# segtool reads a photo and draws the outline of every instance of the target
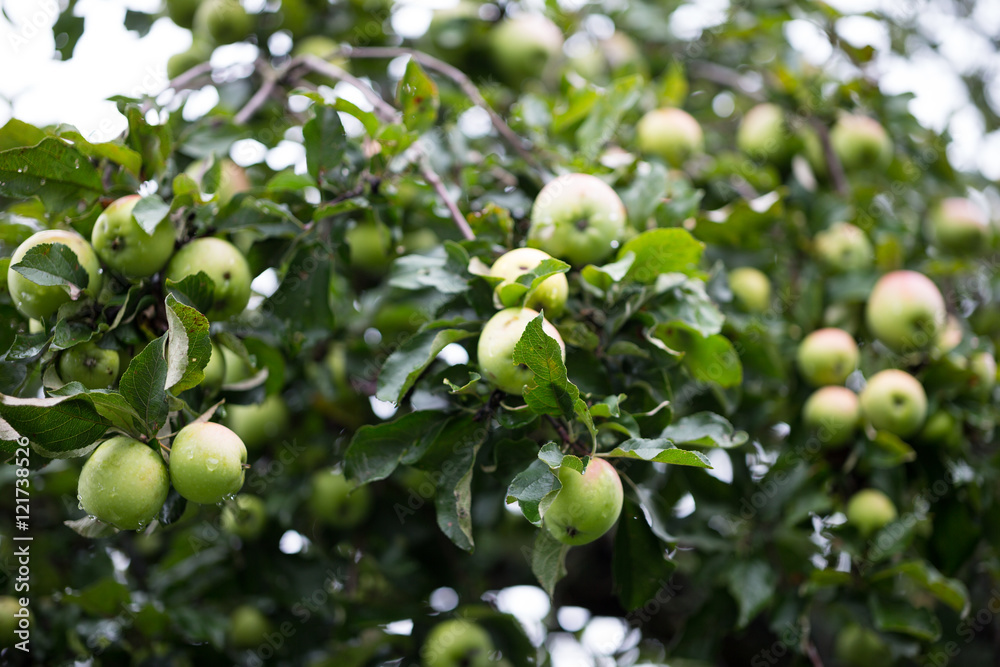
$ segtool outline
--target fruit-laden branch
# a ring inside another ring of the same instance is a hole
[[[356,58],[389,59],[408,55],[421,65],[437,72],[454,81],[472,102],[487,112],[495,129],[515,150],[526,162],[539,172],[546,182],[551,179],[551,174],[539,164],[526,144],[524,139],[514,132],[486,100],[472,80],[462,71],[446,62],[418,50],[398,47],[349,47],[341,51],[345,57]]]

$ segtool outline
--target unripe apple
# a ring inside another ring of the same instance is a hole
[[[730,288],[733,294],[735,303],[744,310],[751,313],[762,313],[769,308],[771,300],[771,282],[763,272],[751,267],[741,267],[730,271],[728,276]]]
[[[601,261],[610,255],[625,232],[626,220],[626,208],[617,193],[603,181],[592,175],[576,173],[562,176],[548,183],[538,194],[533,204],[527,245],[544,251],[575,266],[580,266]]]
[[[174,487],[180,495],[190,501],[203,504],[215,504],[238,492],[243,485],[247,453],[245,445],[235,433],[223,425],[210,422],[199,422],[187,425],[178,432],[171,445],[170,456],[170,477]]]
[[[928,417],[925,424],[917,438],[921,441],[930,444],[946,444],[950,442],[957,433],[956,428],[958,424],[957,420],[947,410],[939,409]]]
[[[860,421],[861,411],[858,396],[848,388],[839,386],[826,386],[819,389],[808,398],[803,407],[803,423],[810,431],[814,432],[821,443],[827,447],[836,447],[844,444],[851,440]]]
[[[228,44],[241,41],[247,37],[253,28],[254,20],[246,11],[238,0],[203,0],[193,18],[193,30],[197,36],[209,36],[218,44]]]
[[[494,63],[507,81],[513,85],[522,83],[526,79],[541,77],[550,62],[560,54],[563,46],[563,32],[549,19],[541,14],[525,12],[504,20],[492,29],[489,36],[489,43]]]
[[[223,423],[239,436],[249,450],[253,450],[267,443],[280,440],[287,432],[290,415],[284,400],[278,395],[272,395],[265,398],[262,403],[249,405],[239,405],[235,404],[227,406],[226,415]]]
[[[988,352],[979,352],[972,355],[969,359],[969,370],[973,373],[975,380],[974,389],[979,392],[988,393],[992,391],[996,385],[997,381],[997,363],[993,355]]]
[[[169,489],[167,469],[159,452],[139,441],[126,436],[119,436],[107,440],[95,449],[82,468],[78,483],[78,497],[85,511],[99,520],[124,530],[137,530],[145,527],[157,514],[165,502]]]
[[[211,344],[210,358],[203,371],[204,375],[201,386],[211,392],[217,391],[223,383],[226,372],[226,361],[224,353],[218,344],[213,340]]]
[[[75,232],[64,230],[46,230],[35,233],[18,246],[11,257],[10,266],[7,271],[8,288],[14,305],[21,314],[29,318],[40,319],[46,318],[55,313],[60,306],[71,301],[70,294],[62,287],[58,285],[43,286],[33,282],[14,270],[13,266],[20,262],[28,251],[35,246],[46,244],[63,244],[71,249],[88,275],[88,284],[78,286],[87,297],[96,297],[100,291],[103,280],[100,270],[100,262],[91,245],[81,236]]]
[[[892,501],[883,492],[873,489],[865,489],[853,495],[847,505],[846,514],[848,523],[855,527],[859,532],[866,536],[886,526],[897,518],[897,510]]]
[[[639,150],[643,153],[660,157],[671,166],[680,168],[689,157],[702,151],[704,146],[704,139],[701,126],[689,113],[677,108],[661,108],[647,112],[637,124],[637,138]]]
[[[228,504],[223,508],[220,519],[221,527],[227,532],[247,540],[252,540],[259,537],[267,521],[265,502],[257,496],[248,494],[238,494],[234,500],[233,504]]]
[[[893,144],[882,125],[874,119],[863,115],[845,114],[836,123],[830,132],[830,143],[845,169],[849,171],[857,169],[885,169],[890,163],[893,156]]]
[[[934,283],[922,274],[906,269],[886,274],[879,279],[869,297],[866,308],[866,320],[869,330],[881,342],[894,351],[903,352],[925,349],[933,343],[946,322],[947,313],[943,296]]]
[[[601,537],[616,523],[623,505],[623,490],[620,478],[613,465],[601,458],[591,458],[583,474],[568,466],[559,466],[558,475],[562,487],[544,514],[544,525],[557,540],[567,545],[580,545],[589,543]]]
[[[241,167],[228,158],[221,158],[219,162],[219,182],[215,190],[214,195],[219,206],[223,207],[229,203],[235,195],[249,191],[252,186],[245,169]],[[195,161],[184,172],[201,185],[205,175],[211,166],[211,162],[206,159]]]
[[[254,370],[249,363],[234,351],[224,346],[219,346],[224,367],[224,372],[222,384],[229,385],[237,383],[250,378],[254,374]]]
[[[421,649],[421,658],[423,667],[489,667],[495,664],[491,658],[494,651],[494,645],[489,634],[480,625],[461,619],[455,619],[439,623],[430,631]]]
[[[175,240],[175,230],[169,219],[164,219],[157,225],[152,234],[147,234],[132,215],[134,207],[142,198],[138,195],[129,195],[115,201],[107,207],[97,219],[92,232],[91,241],[95,251],[107,266],[131,279],[147,277],[159,272],[167,263],[173,253]]]
[[[256,607],[249,605],[240,605],[231,612],[228,636],[231,646],[238,649],[255,649],[261,646],[266,646],[267,636],[272,627],[270,621]]]
[[[753,160],[780,163],[786,162],[789,156],[793,138],[786,123],[783,110],[776,104],[764,103],[755,106],[746,112],[738,128],[736,139],[737,147]]]
[[[949,314],[946,319],[945,325],[938,334],[932,347],[932,351],[940,356],[945,355],[953,350],[961,343],[963,335],[963,330],[961,324],[955,316]]]
[[[498,293],[503,286],[516,282],[519,276],[534,269],[543,261],[552,258],[548,253],[532,248],[519,248],[507,252],[495,261],[490,271],[491,276],[506,279],[495,288]],[[524,302],[525,307],[545,311],[545,315],[552,318],[557,317],[563,312],[568,294],[568,282],[564,273],[560,273],[551,276],[543,281],[538,287]]]
[[[120,356],[117,350],[101,349],[95,341],[88,341],[76,345],[61,352],[59,356],[58,365],[59,376],[65,383],[79,382],[89,389],[93,390],[110,388],[118,377],[120,365]]]
[[[499,311],[484,326],[478,342],[478,362],[484,378],[499,389],[509,394],[522,395],[525,386],[534,376],[533,372],[524,365],[514,365],[512,358],[514,348],[528,325],[539,313],[529,308],[512,307]],[[557,330],[547,320],[543,320],[543,332],[555,339],[561,348],[563,361],[565,359],[565,346]]]
[[[796,358],[799,370],[805,380],[814,386],[833,385],[843,384],[847,378],[857,367],[860,355],[857,344],[852,336],[842,329],[834,328],[824,328],[810,333],[799,345]]]
[[[202,271],[214,282],[213,305],[205,315],[211,320],[225,320],[241,313],[249,301],[251,290],[250,286],[252,278],[247,260],[235,246],[222,239],[211,237],[205,237],[192,240],[177,251],[171,259],[164,274],[166,279],[178,281]]]
[[[815,248],[819,259],[829,270],[846,273],[867,269],[873,265],[875,255],[873,246],[865,232],[854,225],[844,222],[837,222],[817,234],[815,238]]]
[[[22,612],[22,606],[17,598],[9,596],[0,596],[0,649],[12,647],[22,639],[15,634],[18,629],[30,631],[34,624],[33,616],[29,610]]]
[[[345,239],[349,247],[350,264],[352,268],[358,269],[370,275],[379,276],[388,270],[391,260],[390,252],[392,243],[391,233],[387,226],[380,222],[374,221],[365,221],[354,226],[345,233]]]
[[[371,496],[369,488],[365,485],[358,485],[346,479],[343,473],[336,469],[330,468],[315,473],[311,479],[311,493],[308,500],[308,505],[313,515],[322,522],[337,528],[351,528],[361,523],[367,515],[371,504]]]
[[[894,663],[891,650],[875,631],[854,624],[843,628],[837,636],[835,646],[835,653],[839,664],[845,667],[885,667]]]
[[[923,424],[927,414],[927,398],[923,387],[919,381],[908,373],[895,369],[888,369],[880,372],[871,377],[860,395],[862,411],[867,420],[877,429],[888,431],[902,438],[906,438],[918,432]]]
[[[189,29],[192,27],[194,16],[202,0],[166,0],[166,12],[170,19],[178,26]]]
[[[167,64],[167,74],[169,79],[174,79],[191,69],[209,61],[213,52],[213,47],[209,44],[201,39],[195,39],[187,50],[175,54],[169,57]]]
[[[988,249],[992,231],[986,214],[979,206],[969,199],[956,197],[942,199],[931,211],[928,220],[928,231],[933,243],[941,249],[954,254],[978,254]]]

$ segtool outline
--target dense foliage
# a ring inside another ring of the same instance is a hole
[[[169,0],[159,16],[129,10],[125,25],[143,35],[157,19],[192,28],[192,47],[171,59],[168,89],[155,97],[114,99],[129,128],[113,142],[94,143],[70,126],[36,127],[15,118],[0,129],[0,448],[0,534],[32,536],[30,590],[18,587],[18,541],[0,540],[3,595],[30,598],[30,655],[14,647],[17,601],[0,597],[0,659],[14,664],[325,665],[641,664],[680,665],[986,665],[995,653],[1000,502],[994,347],[1000,328],[995,186],[948,163],[948,138],[921,126],[908,110],[909,96],[883,93],[876,64],[933,47],[914,14],[845,17],[821,2],[734,3],[722,14],[677,2],[547,3],[542,12],[469,0],[436,12],[426,31],[411,7],[382,0],[281,0],[249,14],[234,0]],[[53,28],[60,55],[68,60],[84,26],[71,1]],[[846,20],[868,21],[888,35],[880,50],[844,38]],[[997,127],[981,70],[963,79],[987,128]],[[804,26],[830,50],[820,67],[788,43]],[[217,98],[205,114],[187,105]]]

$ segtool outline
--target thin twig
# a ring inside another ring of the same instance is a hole
[[[487,111],[494,127],[497,131],[527,163],[541,173],[544,179],[548,180],[551,176],[537,161],[522,137],[515,133],[485,99],[473,81],[463,72],[450,64],[421,51],[407,48],[387,47],[350,47],[343,52],[347,57],[358,58],[392,59],[401,56],[409,56],[420,64],[453,80],[473,103]]]
[[[756,101],[765,101],[765,96],[749,78],[735,70],[713,63],[701,61],[694,61],[689,64],[689,70],[692,77],[707,80],[734,89]]]
[[[805,639],[805,648],[806,654],[810,661],[813,667],[824,667],[824,664],[814,644],[810,639]]]
[[[449,210],[454,221],[459,230],[465,239],[472,240],[476,238],[474,233],[455,202],[452,200],[439,176],[430,166],[425,157],[421,161],[421,172],[424,178],[434,189]]]
[[[168,82],[166,88],[178,91],[184,90],[190,88],[192,83],[206,74],[211,73],[213,68],[210,62],[204,62],[184,72]]]
[[[399,112],[382,98],[371,86],[339,67],[316,56],[306,55],[290,62],[289,66],[301,65],[313,71],[333,79],[351,84],[360,91],[373,106],[376,114],[385,122],[397,122],[399,118]]]
[[[276,86],[280,77],[274,74],[266,74],[261,86],[239,112],[237,112],[233,118],[234,123],[237,125],[245,124],[264,103],[271,94]]]
[[[844,170],[841,161],[833,149],[827,127],[818,118],[811,118],[810,123],[818,134],[822,147],[827,167],[833,187],[839,195],[846,196],[848,192],[848,186]]]

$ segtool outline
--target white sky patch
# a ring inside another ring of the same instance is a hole
[[[891,47],[888,26],[883,22],[873,18],[864,16],[848,16],[837,21],[835,27],[837,34],[853,46],[859,48],[870,46],[881,52],[887,50]]]
[[[727,451],[720,448],[713,448],[708,451],[707,455],[713,467],[712,469],[708,469],[704,472],[728,484],[733,482],[733,471],[732,462]]]
[[[441,612],[449,611],[457,607],[459,601],[459,597],[456,591],[449,587],[440,587],[432,592],[429,599],[430,606],[436,611]]]
[[[413,4],[399,4],[391,19],[392,30],[404,38],[416,38],[422,36],[430,26],[433,14],[431,9]]]
[[[673,509],[674,515],[679,518],[683,518],[688,516],[694,512],[696,508],[696,504],[692,495],[689,493],[681,497],[675,505]]]
[[[386,633],[396,635],[407,636],[411,635],[414,623],[411,619],[407,619],[403,620],[395,621],[386,625],[385,628]]]
[[[308,540],[302,535],[296,531],[292,530],[287,530],[281,537],[279,541],[279,548],[282,553],[289,554],[297,554],[304,550],[308,544]]]
[[[680,6],[672,13],[669,21],[671,30],[678,39],[687,40],[693,40],[699,38],[705,29],[719,25],[726,20],[729,4],[728,0],[697,0]]]
[[[551,633],[547,642],[553,667],[593,667],[595,663],[591,655],[572,635],[565,633]]]
[[[242,139],[235,142],[230,149],[230,157],[238,165],[245,167],[262,162],[265,158],[267,154],[267,147],[263,144],[253,139]]]
[[[521,624],[532,643],[538,646],[545,638],[546,632],[542,622],[550,612],[551,606],[548,595],[541,589],[535,586],[523,585],[505,588],[495,594],[495,604],[500,611],[512,614]]]
[[[609,656],[614,654],[624,643],[627,632],[627,625],[624,619],[609,617],[594,617],[587,625],[582,634],[581,643],[595,655]]]
[[[591,616],[590,611],[583,607],[571,606],[564,606],[559,608],[557,615],[557,619],[560,626],[568,632],[576,632],[582,629],[587,623]]]
[[[459,116],[458,123],[459,128],[467,137],[475,139],[483,137],[489,134],[492,129],[492,123],[488,112],[484,109],[477,106],[473,106],[468,109]]]
[[[268,268],[253,280],[251,284],[252,290],[266,298],[272,296],[279,286],[277,274],[273,268]]]
[[[450,366],[468,363],[469,359],[468,351],[463,347],[456,343],[451,343],[443,348],[437,357]]]
[[[381,419],[385,420],[390,418],[397,412],[398,408],[393,403],[380,400],[374,396],[370,396],[369,399],[374,414]]]
[[[806,61],[813,65],[820,66],[827,62],[833,54],[833,48],[827,36],[818,26],[811,22],[803,19],[795,19],[784,24],[783,30],[790,45],[800,53]]]

